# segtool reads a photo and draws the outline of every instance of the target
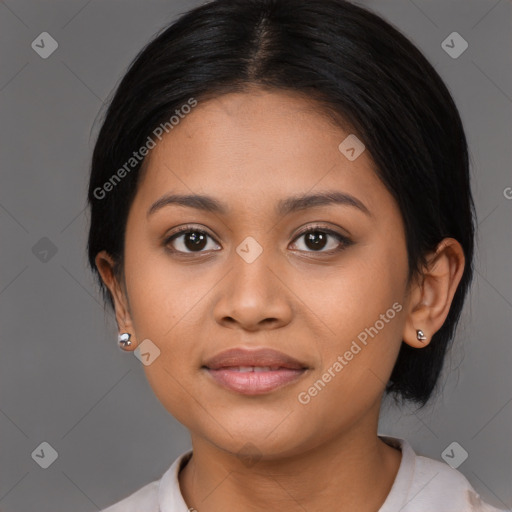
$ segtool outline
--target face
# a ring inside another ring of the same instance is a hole
[[[368,150],[351,161],[338,147],[350,134],[324,118],[315,104],[290,93],[255,90],[227,95],[198,105],[152,149],[127,221],[124,269],[128,327],[138,344],[148,338],[161,354],[144,368],[151,386],[164,407],[196,436],[234,454],[249,441],[267,455],[295,454],[343,433],[363,432],[375,426],[382,393],[395,362],[402,339],[407,297],[407,255],[403,222],[396,202],[376,175]],[[192,204],[158,201],[169,194],[208,196],[221,206],[218,210],[205,209]],[[259,364],[261,372],[241,372],[239,366],[252,366],[245,359],[221,358],[216,366],[211,359],[229,349],[240,349]],[[305,197],[318,194],[338,195],[338,201],[304,201]],[[287,357],[266,359],[258,349],[272,349]]]

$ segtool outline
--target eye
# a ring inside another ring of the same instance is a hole
[[[306,249],[298,249],[307,252],[315,252],[334,253],[343,250],[354,242],[337,232],[325,227],[319,226],[313,226],[299,234],[294,240],[298,240],[304,237],[304,245]],[[326,248],[327,246],[327,250],[322,250]]]
[[[171,251],[175,252],[188,253],[200,252],[204,252],[208,250],[215,250],[210,247],[208,249],[208,238],[213,239],[206,231],[189,226],[184,226],[180,228],[172,235],[165,240],[165,246],[172,245]]]
[[[322,226],[313,226],[305,230],[296,237],[294,242],[304,236],[304,243],[305,249],[297,249],[306,252],[334,253],[344,249],[353,243],[351,240],[337,232]],[[171,246],[170,250],[173,252],[186,254],[206,252],[210,250],[219,250],[220,246],[216,244],[212,247],[208,247],[209,239],[213,241],[215,240],[205,231],[192,226],[182,226],[164,241],[165,246]]]

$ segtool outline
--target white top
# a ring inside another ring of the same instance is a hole
[[[390,492],[378,512],[498,512],[504,510],[495,508],[483,502],[464,475],[446,464],[423,456],[416,455],[409,443],[403,439],[386,436],[379,436],[384,442],[401,450],[402,454],[401,464]],[[180,490],[178,478],[179,471],[185,466],[192,454],[192,449],[178,457],[160,479],[149,483],[121,501],[103,510],[102,512],[187,512],[190,508],[186,505]]]

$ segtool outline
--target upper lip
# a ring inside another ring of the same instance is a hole
[[[290,356],[270,348],[255,349],[251,350],[239,348],[234,348],[219,353],[207,360],[203,365],[209,369],[219,369],[225,367],[255,366],[268,367],[275,366],[294,369],[304,369],[308,367],[296,359]]]

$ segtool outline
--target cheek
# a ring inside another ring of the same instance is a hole
[[[322,297],[318,296],[325,309],[322,317],[329,326],[331,333],[323,347],[323,371],[329,370],[341,355],[343,370],[335,373],[344,377],[332,380],[337,382],[331,388],[351,389],[360,396],[368,394],[368,399],[384,387],[394,364],[400,347],[404,321],[403,312],[405,308],[403,303],[408,266],[405,242],[389,243],[390,238],[383,235],[372,239],[371,244],[358,247],[345,262],[344,266],[333,273]],[[340,400],[344,400],[345,393],[340,393]]]
[[[125,263],[127,292],[130,299],[131,315],[137,335],[158,339],[168,339],[175,325],[196,306],[202,296],[206,293],[208,286],[208,274],[197,265],[180,265],[174,262],[163,246],[157,246],[155,240],[148,241],[146,236],[142,236],[135,228],[127,239]],[[204,273],[204,279],[198,278],[197,273]]]
[[[161,402],[180,421],[186,421],[187,410],[190,406],[190,370],[199,364],[199,352],[193,341],[199,337],[200,326],[204,325],[205,315],[202,301],[215,282],[215,275],[198,265],[184,266],[173,263],[163,248],[156,248],[137,242],[137,237],[127,238],[125,264],[126,285],[130,302],[130,313],[138,342],[148,339],[154,343],[160,352],[151,364],[144,366],[146,376],[155,394]]]
[[[343,266],[331,273],[328,282],[328,286],[323,286],[323,293],[315,292],[315,298],[333,331],[340,334],[343,339],[352,338],[365,329],[375,324],[383,316],[395,318],[398,307],[392,305],[403,300],[408,269],[405,246],[389,244],[384,239],[375,238],[370,244],[357,247],[344,262]],[[394,322],[385,322],[385,326],[389,326]]]

